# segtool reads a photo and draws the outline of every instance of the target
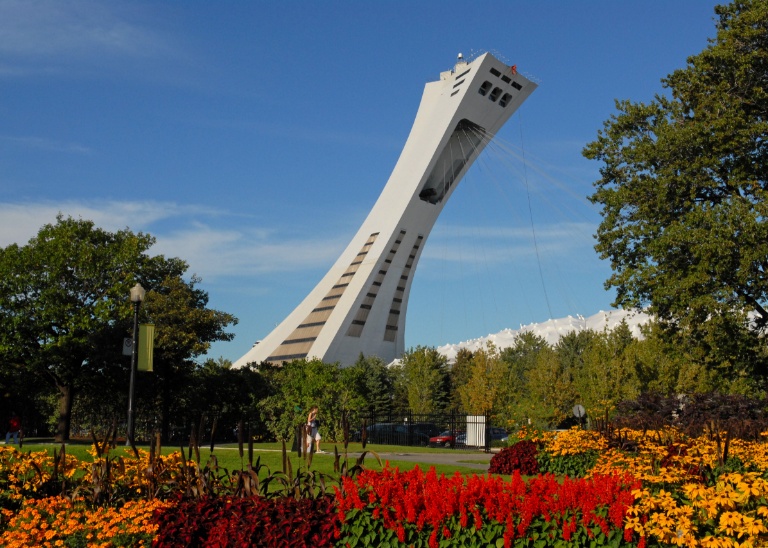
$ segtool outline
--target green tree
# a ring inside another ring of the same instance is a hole
[[[140,414],[150,413],[158,423],[164,439],[168,439],[171,422],[180,423],[187,422],[190,417],[181,416],[179,412],[185,407],[178,405],[180,400],[188,398],[188,391],[193,382],[194,373],[200,366],[194,361],[208,351],[212,341],[232,339],[232,335],[224,331],[226,327],[237,322],[233,315],[208,308],[208,294],[197,286],[201,280],[193,275],[188,282],[182,278],[183,271],[176,270],[169,272],[157,272],[157,280],[152,285],[141,308],[143,321],[154,324],[156,331],[154,358],[154,372],[140,375],[139,391],[147,403],[138,409]],[[219,362],[219,370],[225,369],[223,363]]]
[[[316,359],[309,360],[303,359],[284,363],[279,368],[263,364],[258,367],[267,380],[269,396],[261,400],[258,404],[261,416],[272,435],[279,440],[288,440],[293,438],[296,427],[306,422],[309,409],[315,405],[319,407],[320,433],[325,441],[337,441],[342,439],[342,418],[356,412],[363,400],[355,390],[354,386],[347,383],[348,378],[338,363],[328,364]]]
[[[407,413],[409,409],[408,394],[408,383],[405,374],[405,370],[402,361],[394,363],[390,368],[392,382],[392,411],[396,414],[403,414]]]
[[[29,374],[47,382],[57,391],[59,403],[56,436],[59,441],[68,440],[73,402],[78,390],[85,390],[107,379],[101,390],[110,390],[120,383],[114,379],[123,377],[122,386],[127,386],[127,364],[121,355],[122,341],[125,336],[130,336],[132,309],[127,299],[129,288],[139,281],[148,291],[144,317],[151,317],[154,290],[173,284],[186,285],[189,290],[198,280],[188,282],[178,281],[188,266],[181,260],[147,255],[155,239],[143,233],[135,234],[126,229],[112,233],[94,226],[94,222],[58,216],[56,223],[46,225],[24,246],[13,244],[0,251],[0,363],[21,367]],[[183,333],[196,339],[197,346],[176,339],[173,321],[160,336],[167,341],[158,345],[162,355],[164,344],[185,346],[191,353],[176,355],[185,359],[207,347],[212,340],[225,340],[231,336],[222,330],[235,319],[230,315],[214,313],[215,328],[204,333]],[[197,289],[196,300],[177,305],[181,309],[188,305],[204,308],[208,297]]]
[[[447,405],[450,386],[446,358],[438,352],[435,348],[419,346],[407,351],[401,359],[399,381],[400,385],[399,392],[406,395],[408,406],[414,414],[425,414],[443,411]]]
[[[458,388],[464,410],[473,415],[490,415],[499,408],[502,383],[507,374],[507,364],[501,358],[498,350],[490,341],[486,347],[478,350],[472,354],[468,381]]]
[[[472,367],[473,353],[469,350],[465,348],[461,348],[457,353],[454,362],[449,371],[450,383],[450,394],[449,403],[451,410],[458,411],[464,410],[460,392],[460,388],[470,381]]]
[[[192,376],[192,382],[183,397],[174,398],[175,402],[184,401],[184,412],[177,417],[174,424],[185,426],[184,433],[189,433],[192,427],[203,423],[217,440],[232,441],[236,438],[236,430],[242,420],[244,428],[250,428],[253,435],[257,436],[267,434],[259,419],[257,402],[268,395],[266,391],[266,384],[261,374],[252,366],[233,368],[230,361],[222,358],[216,359],[208,358],[201,364],[195,366]]]
[[[584,364],[584,354],[594,339],[598,336],[595,331],[588,329],[586,330],[569,332],[561,337],[555,345],[555,350],[561,363],[575,373],[582,369]]]
[[[623,400],[636,398],[640,392],[636,366],[632,353],[626,351],[635,341],[626,323],[622,323],[612,330],[605,330],[592,338],[583,355],[583,367],[575,372],[574,385],[578,393],[578,401],[584,405],[588,415],[594,418],[603,418],[614,411],[617,404]]]
[[[522,419],[524,425],[528,418],[535,426],[545,427],[556,427],[571,415],[571,410],[576,400],[576,391],[573,379],[573,372],[560,358],[554,348],[546,346],[537,353],[535,366],[525,372],[526,382],[526,391],[522,398],[519,408],[526,415]]]
[[[380,358],[374,356],[366,357],[361,354],[355,364],[341,370],[342,384],[352,389],[358,399],[354,407],[356,412],[381,416],[388,416],[392,410],[393,382],[394,384],[393,374]]]
[[[642,337],[629,344],[625,350],[629,360],[634,362],[641,393],[653,393],[666,396],[710,392],[716,388],[712,370],[705,369],[701,364],[684,358],[686,353],[666,337],[657,322],[652,322],[642,327]]]
[[[232,336],[223,330],[229,323],[237,323],[233,316],[207,307],[208,295],[196,285],[201,281],[194,275],[188,282],[181,277],[186,269],[185,263],[174,260],[139,274],[151,288],[140,308],[140,322],[155,324],[154,370],[150,373],[138,372],[136,380],[135,401],[137,432],[139,437],[145,437],[153,431],[159,430],[164,440],[169,441],[172,429],[177,432],[181,427],[189,433],[191,425],[198,426],[202,413],[211,420],[222,414],[212,409],[202,412],[200,406],[208,399],[198,393],[197,377],[201,366],[195,360],[207,352],[213,340],[228,340]],[[81,403],[75,407],[77,413],[72,417],[82,426],[108,427],[116,420],[120,423],[125,415],[126,375],[113,365],[119,362],[124,368],[130,363],[127,357],[114,357],[115,340],[105,339],[100,346],[110,351],[103,354],[103,364],[97,371],[83,377],[78,392]],[[224,368],[225,362],[218,362],[219,368]],[[207,360],[208,367],[212,367],[212,360]],[[218,408],[227,405],[224,399]]]
[[[529,399],[528,382],[529,377],[528,372],[536,367],[539,354],[550,347],[544,338],[530,332],[525,332],[517,334],[513,345],[502,350],[500,354],[501,359],[507,364],[507,377],[502,381],[500,418],[509,424],[526,424],[531,415],[531,406],[536,405]]]
[[[688,59],[688,64],[661,81],[669,94],[659,95],[647,104],[617,101],[617,113],[606,122],[597,139],[584,149],[585,157],[603,162],[592,201],[601,205],[603,218],[597,233],[599,255],[610,260],[614,272],[605,285],[617,290],[616,305],[637,308],[648,307],[667,331],[676,333],[679,343],[691,348],[689,358],[734,379],[768,371],[764,344],[760,338],[768,325],[768,221],[768,182],[765,167],[768,161],[768,4],[764,0],[740,0],[716,8],[717,34],[704,51]]]

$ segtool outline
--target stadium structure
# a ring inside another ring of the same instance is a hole
[[[468,62],[460,53],[454,68],[439,74],[439,79],[426,84],[414,123],[400,156],[381,194],[357,233],[329,271],[302,302],[271,332],[234,363],[236,367],[252,363],[270,362],[277,363],[304,358],[317,358],[329,363],[353,364],[360,355],[377,356],[387,363],[403,355],[407,304],[417,265],[427,239],[439,215],[463,176],[493,137],[535,89],[537,85],[488,52]]]

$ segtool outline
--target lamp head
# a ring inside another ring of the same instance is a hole
[[[143,301],[146,293],[145,289],[138,283],[130,289],[130,300],[135,303],[139,303]]]

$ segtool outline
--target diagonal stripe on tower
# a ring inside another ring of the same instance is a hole
[[[410,289],[418,262],[428,236],[452,192],[487,144],[537,86],[517,72],[516,67],[506,65],[487,52],[468,63],[460,54],[454,69],[440,73],[440,79],[426,84],[413,126],[396,166],[373,208],[357,233],[331,269],[294,311],[269,334],[236,362],[235,367],[267,361],[277,363],[304,358],[317,358],[329,363],[353,364],[360,355],[377,356],[387,363],[403,355],[406,312]]]

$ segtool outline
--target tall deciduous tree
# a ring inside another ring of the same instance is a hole
[[[535,368],[540,353],[550,348],[545,339],[531,332],[527,331],[517,335],[513,346],[503,349],[500,353],[500,357],[507,365],[507,375],[503,382],[501,391],[502,419],[510,425],[517,423],[527,424],[527,420],[531,417],[531,408],[538,404],[531,401],[528,385],[528,372]]]
[[[490,341],[486,347],[478,350],[472,354],[469,376],[466,383],[458,388],[464,410],[473,415],[483,415],[490,414],[499,407],[501,390],[507,373],[508,366],[501,358],[498,350]]]
[[[579,396],[578,401],[584,404],[588,415],[594,418],[603,418],[611,414],[620,400],[636,398],[639,393],[639,383],[636,366],[632,353],[626,351],[633,344],[634,339],[626,323],[622,323],[611,331],[604,331],[596,336],[592,337],[583,354],[583,366],[574,373],[574,384]]]
[[[569,416],[576,397],[576,392],[573,380],[573,372],[552,347],[547,346],[537,353],[535,367],[526,371],[527,389],[524,400],[527,404],[527,418],[532,420],[533,425],[541,426],[556,427]]]
[[[469,350],[465,348],[461,348],[457,353],[453,364],[450,369],[449,375],[451,387],[450,392],[450,400],[449,404],[452,410],[457,411],[465,410],[462,400],[460,392],[460,388],[469,382],[472,374],[472,367],[473,353]]]
[[[225,331],[228,325],[238,322],[231,314],[208,308],[208,294],[199,288],[200,278],[193,275],[189,281],[182,278],[182,272],[157,272],[141,308],[143,320],[155,324],[156,332],[154,359],[154,373],[145,375],[142,392],[154,403],[153,407],[164,439],[168,439],[170,421],[179,418],[172,415],[175,404],[190,383],[193,372],[198,366],[193,360],[205,354],[213,341],[231,339],[232,335]]]
[[[730,372],[734,377],[755,371],[766,373],[764,346],[758,339],[768,325],[768,170],[768,4],[763,0],[739,0],[717,8],[717,35],[703,52],[689,58],[687,65],[661,81],[668,92],[646,104],[617,101],[617,112],[584,150],[585,157],[603,162],[592,200],[602,206],[603,219],[597,231],[597,249],[603,258],[610,259],[614,273],[605,284],[617,290],[616,304],[626,307],[649,307],[670,333],[674,331],[699,352],[689,356]]]
[[[669,396],[681,394],[702,393],[710,392],[717,388],[716,381],[713,377],[714,372],[691,360],[685,359],[682,349],[675,345],[669,343],[657,323],[651,322],[642,328],[642,338],[633,341],[625,350],[629,360],[634,362],[641,393],[651,393]]]
[[[447,359],[434,348],[419,346],[408,350],[402,357],[400,381],[401,384],[400,391],[406,395],[409,409],[417,414],[423,414],[443,411],[448,402],[450,383],[447,368]]]
[[[68,439],[73,400],[77,391],[95,379],[127,373],[120,355],[123,337],[129,336],[133,309],[127,299],[131,285],[140,282],[148,290],[145,314],[151,314],[152,291],[168,285],[185,285],[196,297],[178,304],[177,319],[186,325],[177,331],[172,322],[168,322],[160,352],[174,345],[184,349],[176,357],[186,359],[199,353],[213,341],[231,337],[222,330],[235,320],[232,316],[205,309],[207,297],[203,291],[191,289],[197,280],[188,283],[179,280],[188,267],[184,261],[146,254],[155,241],[150,235],[123,230],[112,233],[96,227],[93,222],[59,216],[56,223],[46,225],[24,246],[13,244],[0,250],[0,363],[11,363],[23,367],[27,372],[49,382],[59,393],[57,437],[61,441]],[[199,322],[189,329],[182,316],[199,317],[209,312],[207,329],[198,331]]]
[[[354,386],[347,382],[349,378],[342,370],[338,363],[328,364],[316,359],[302,359],[284,363],[279,367],[261,364],[259,370],[269,382],[269,396],[261,400],[258,404],[262,418],[270,432],[279,440],[290,440],[299,425],[306,423],[308,412],[312,406],[319,406],[320,432],[325,441],[338,441],[342,439],[342,418],[349,415],[361,405],[362,401]]]
[[[186,389],[183,397],[179,395],[173,398],[174,407],[180,407],[184,413],[182,422],[176,417],[175,426],[185,426],[181,431],[184,435],[188,435],[193,427],[199,427],[204,416],[212,427],[206,432],[200,432],[201,436],[213,430],[216,439],[230,441],[236,438],[237,429],[242,420],[245,434],[249,431],[254,435],[263,435],[267,433],[259,420],[257,402],[268,395],[263,377],[254,367],[231,368],[231,362],[222,358],[216,360],[208,358],[201,365],[196,365],[193,374],[193,387]]]

